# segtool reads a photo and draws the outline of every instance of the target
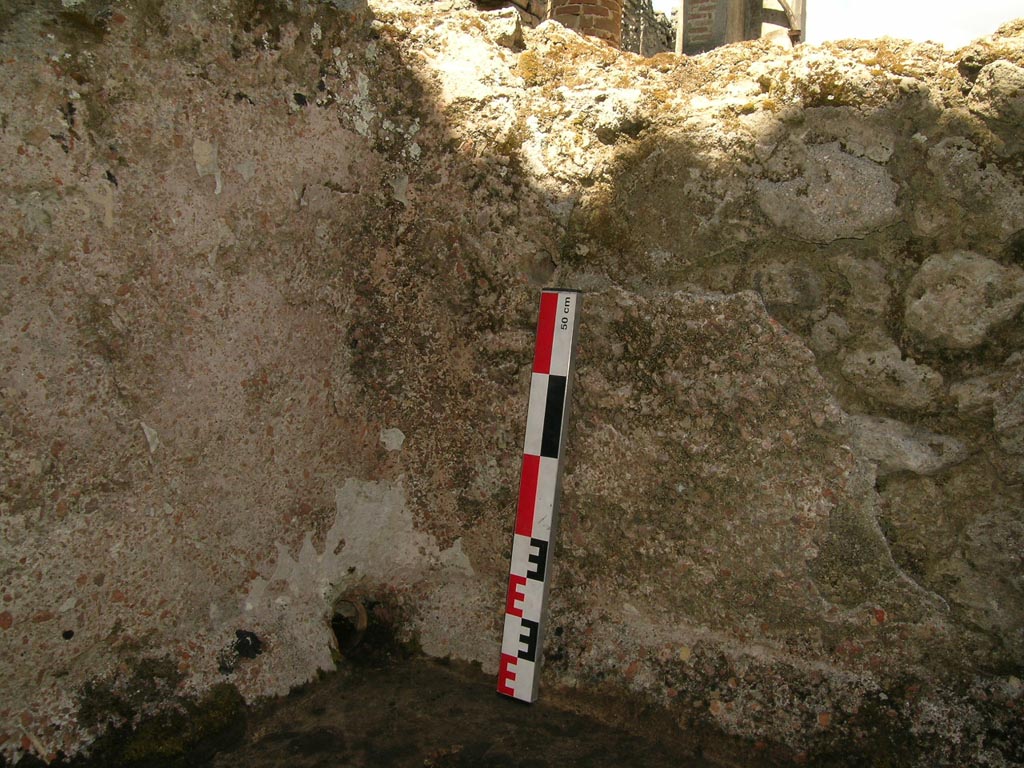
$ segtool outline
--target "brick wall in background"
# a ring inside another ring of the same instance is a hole
[[[535,26],[547,18],[549,5],[548,0],[510,0],[511,4],[518,9],[523,20],[523,22],[529,26]]]
[[[675,39],[674,14],[671,19],[653,10],[651,0],[510,0],[519,8],[527,22],[537,24],[547,8],[547,17],[558,21],[568,28],[607,41],[626,50],[649,56],[660,52],[674,50]],[[686,0],[686,27],[684,52],[689,55],[705,52],[726,43],[729,0]],[[755,39],[761,35],[762,0],[742,0],[743,24],[739,39]]]
[[[686,0],[686,27],[684,41],[684,50],[688,55],[708,50],[724,42],[725,19],[727,8],[725,0]]]
[[[549,18],[557,21],[566,27],[587,35],[609,42],[617,47],[621,45],[622,35],[622,0],[553,0],[550,4]]]

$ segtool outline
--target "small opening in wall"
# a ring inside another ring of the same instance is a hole
[[[366,630],[368,621],[366,611],[362,603],[357,600],[340,600],[335,604],[331,622],[331,626],[336,639],[339,651],[344,655],[351,653],[360,643]]]

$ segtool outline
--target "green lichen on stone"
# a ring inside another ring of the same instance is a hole
[[[172,659],[164,657],[143,659],[136,662],[131,673],[123,679],[117,680],[94,679],[86,683],[79,694],[79,721],[88,727],[102,727],[129,722],[136,716],[173,695],[182,677]]]
[[[798,84],[798,93],[805,107],[809,108],[818,107],[830,107],[853,106],[858,103],[860,96],[855,87],[842,74],[833,72],[825,72],[818,77],[809,79]]]
[[[523,78],[524,82],[527,86],[540,86],[552,79],[551,68],[546,65],[535,52],[527,50],[519,54],[518,61],[514,71],[518,75]]]
[[[232,742],[240,733],[244,718],[244,701],[234,686],[226,683],[216,685],[200,699],[181,697],[174,692],[183,678],[170,658],[140,660],[126,679],[89,681],[80,693],[78,719],[84,724],[100,729],[108,729],[95,743],[91,751],[91,762],[96,765],[136,766],[143,765],[175,766],[193,763],[197,755],[210,754],[220,745]]]
[[[143,722],[128,737],[119,751],[123,765],[147,764],[157,759],[172,763],[179,761],[192,760],[196,754],[208,751],[222,739],[229,743],[237,734],[242,721],[244,703],[236,688],[229,684],[223,683],[215,686],[199,702],[185,701],[179,709]]]

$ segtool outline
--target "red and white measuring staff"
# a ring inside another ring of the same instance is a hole
[[[497,691],[528,703],[538,698],[539,671],[546,618],[546,608],[555,538],[557,531],[564,440],[568,420],[581,294],[576,290],[545,289],[542,293],[529,401],[519,497],[506,600],[505,617]]]

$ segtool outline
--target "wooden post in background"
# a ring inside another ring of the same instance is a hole
[[[685,8],[686,0],[679,0],[679,7],[677,15],[676,40],[675,43],[675,53],[679,55],[683,53],[684,46],[685,26],[686,13]]]
[[[732,43],[744,40],[745,18],[744,19],[745,4],[745,0],[728,0],[727,7],[726,32],[725,39],[725,43]]]

